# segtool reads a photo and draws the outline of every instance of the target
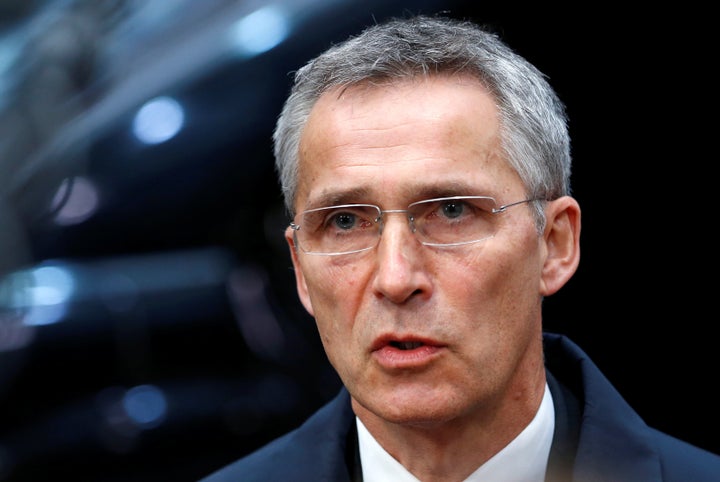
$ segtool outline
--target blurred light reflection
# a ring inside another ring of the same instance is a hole
[[[75,281],[71,272],[61,266],[49,265],[42,265],[32,269],[18,271],[7,276],[0,284],[0,307],[3,311],[20,313],[23,317],[23,325],[34,326],[53,324],[61,320],[65,314],[68,303],[75,290]]]
[[[287,14],[276,6],[266,6],[240,19],[235,25],[232,31],[234,44],[241,55],[256,55],[267,51],[278,45],[288,36],[289,28],[289,22]]]
[[[176,322],[186,316],[209,309],[196,303],[209,299],[215,291],[222,293],[227,281],[228,275],[236,261],[232,253],[223,249],[205,248],[201,249],[99,259],[85,262],[57,261],[48,261],[35,267],[19,270],[9,274],[0,280],[0,313],[15,313],[23,316],[23,324],[29,326],[46,325],[63,321],[71,308],[85,306],[84,310],[74,310],[74,320],[91,319],[108,314],[97,310],[102,306],[112,313],[127,313],[142,304],[146,306],[161,306],[168,317]],[[171,297],[177,297],[170,308],[163,303]]]
[[[99,206],[99,198],[98,191],[94,183],[88,179],[83,177],[69,177],[64,179],[57,191],[52,201],[52,211],[56,212],[54,220],[59,225],[71,225],[78,224],[90,218],[97,210]]]
[[[122,403],[124,409],[129,418],[139,426],[146,429],[156,427],[165,419],[167,411],[167,400],[162,390],[153,385],[139,385],[128,390],[123,398]]]
[[[151,100],[142,106],[136,115],[133,122],[133,131],[135,136],[141,141],[147,144],[156,144],[164,142],[174,137],[181,129],[184,123],[184,112],[182,106],[175,100],[169,97],[162,96]]]

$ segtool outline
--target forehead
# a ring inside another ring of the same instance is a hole
[[[476,79],[466,76],[433,76],[379,84],[367,83],[329,91],[322,95],[312,110],[301,138],[299,154],[299,170],[296,208],[303,209],[337,200],[351,202],[372,201],[402,202],[416,200],[425,195],[497,193],[512,184],[519,184],[519,179],[506,161],[501,149],[498,111],[493,98]]]

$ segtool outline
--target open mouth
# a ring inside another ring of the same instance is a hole
[[[423,343],[416,341],[409,341],[403,342],[397,341],[393,341],[388,344],[393,347],[402,350],[411,350],[423,346]]]
[[[373,357],[382,369],[392,372],[396,370],[424,370],[433,365],[436,360],[441,359],[443,353],[447,346],[436,339],[423,337],[419,335],[387,334],[376,339],[371,349]]]

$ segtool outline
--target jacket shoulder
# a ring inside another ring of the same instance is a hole
[[[708,451],[650,427],[650,432],[655,440],[660,456],[663,475],[663,480],[675,480],[680,481],[691,480],[695,482],[717,482],[720,478],[720,455]]]
[[[572,462],[572,472],[583,476],[583,480],[603,480],[720,482],[720,456],[647,425],[643,419],[629,405],[582,349],[563,335],[544,333],[546,364],[549,374],[549,380],[557,380],[562,390],[556,389],[552,396],[564,401],[565,388],[577,401],[581,410],[575,421],[579,435],[576,444],[576,453]],[[571,422],[573,417],[566,416]],[[556,409],[556,413],[565,413]]]
[[[355,419],[351,407],[349,395],[343,388],[339,394],[316,412],[299,427],[205,477],[199,482],[227,482],[241,480],[249,482],[274,480],[313,481],[340,481],[349,479],[345,460],[345,452],[348,434]]]

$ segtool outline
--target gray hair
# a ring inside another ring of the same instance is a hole
[[[298,180],[299,145],[304,126],[315,103],[323,93],[333,88],[371,81],[382,81],[440,74],[469,74],[478,79],[493,96],[500,114],[501,146],[509,163],[518,172],[529,198],[547,200],[570,194],[571,154],[565,107],[540,71],[512,50],[496,35],[471,22],[441,17],[415,16],[370,26],[358,35],[333,46],[295,72],[293,86],[279,118],[273,136],[276,168],[279,176],[286,207],[293,214]],[[535,202],[538,229],[545,227],[542,203]]]

